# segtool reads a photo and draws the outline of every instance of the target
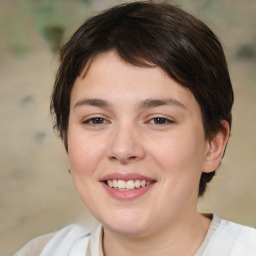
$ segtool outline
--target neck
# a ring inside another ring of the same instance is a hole
[[[194,255],[199,248],[203,241],[209,228],[211,220],[196,212],[192,217],[190,214],[189,218],[180,217],[173,222],[166,226],[161,230],[150,235],[142,236],[138,237],[133,235],[131,236],[117,234],[105,229],[104,230],[103,248],[104,252],[104,256],[120,255],[124,256],[137,255],[151,256],[155,255],[168,256],[170,255],[175,256]]]

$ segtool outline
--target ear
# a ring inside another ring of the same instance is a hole
[[[229,125],[227,121],[223,120],[222,123],[222,129],[215,135],[211,138],[209,139],[206,154],[205,161],[203,167],[202,172],[209,173],[215,170],[216,170],[219,165],[224,154],[230,131]]]

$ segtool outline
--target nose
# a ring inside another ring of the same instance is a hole
[[[142,137],[136,129],[131,127],[120,127],[114,131],[111,135],[110,142],[108,148],[108,158],[112,161],[116,161],[122,164],[127,164],[144,158],[145,154],[145,151],[143,145]]]

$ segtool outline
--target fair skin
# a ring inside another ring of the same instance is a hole
[[[76,80],[71,93],[68,139],[68,151],[71,174],[77,190],[84,203],[103,226],[104,230],[103,248],[105,256],[118,255],[194,255],[205,237],[211,221],[197,212],[198,189],[201,172],[210,172],[216,169],[221,159],[229,133],[228,126],[225,121],[223,130],[210,140],[205,139],[200,108],[192,93],[187,89],[178,84],[157,67],[151,68],[135,67],[122,61],[114,51],[98,55],[84,75],[85,70]],[[148,187],[127,189],[111,188],[107,185],[108,179],[111,183],[115,179],[123,182],[141,180],[149,181]]]

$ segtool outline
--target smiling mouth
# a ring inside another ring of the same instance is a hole
[[[119,179],[115,179],[111,180],[108,180],[104,181],[105,184],[111,188],[118,189],[116,190],[126,191],[133,190],[148,186],[154,183],[154,181],[138,180],[129,180],[127,181]]]

